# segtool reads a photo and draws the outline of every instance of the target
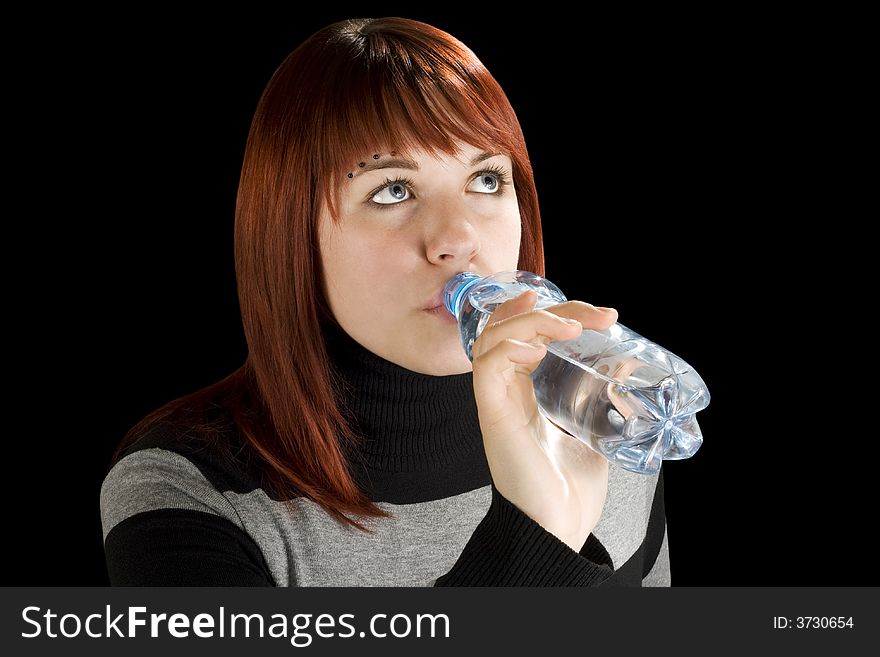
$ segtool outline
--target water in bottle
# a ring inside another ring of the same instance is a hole
[[[689,459],[699,448],[703,438],[694,415],[708,405],[710,397],[707,387],[695,370],[680,358],[619,323],[604,330],[585,329],[580,336],[569,340],[549,342],[546,355],[532,375],[537,404],[544,415],[561,428],[616,464],[630,471],[650,475],[658,473],[663,460]],[[444,290],[444,305],[458,320],[463,348],[472,361],[472,347],[496,307],[530,289],[537,291],[536,310],[568,301],[561,290],[547,279],[528,271],[516,270],[481,277],[471,272],[461,272],[447,281]]]

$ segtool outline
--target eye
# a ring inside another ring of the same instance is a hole
[[[412,198],[411,191],[415,184],[410,178],[398,178],[392,180],[386,178],[382,185],[371,192],[368,197],[370,205],[378,209],[388,209]],[[502,195],[505,188],[511,184],[511,177],[506,170],[498,166],[492,166],[478,172],[469,184],[468,189],[480,194],[491,195]]]
[[[479,172],[471,184],[477,186],[473,191],[485,194],[502,194],[505,188],[512,182],[509,173],[503,168],[499,166],[491,166],[486,169]],[[481,191],[481,188],[487,191]]]
[[[489,171],[482,171],[476,177],[473,182],[478,184],[488,191],[482,191],[479,189],[474,189],[474,191],[491,194],[495,193],[500,189],[501,185],[499,177],[496,173]]]
[[[373,192],[371,201],[378,205],[393,205],[406,200],[409,198],[409,190],[414,184],[412,180],[399,178],[395,180],[387,180],[383,183],[383,187]]]

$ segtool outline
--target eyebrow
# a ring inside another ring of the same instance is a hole
[[[419,170],[420,168],[417,162],[406,158],[397,157],[379,161],[369,162],[356,170],[356,175],[360,175],[369,171],[387,168],[399,168],[413,170]],[[472,167],[488,159],[503,154],[499,153],[482,152],[471,159],[469,166]]]

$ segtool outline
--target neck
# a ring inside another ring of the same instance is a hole
[[[337,325],[327,325],[323,331],[331,361],[342,382],[346,393],[342,401],[353,419],[353,426],[364,439],[358,452],[371,468],[389,471],[407,471],[424,470],[461,459],[483,445],[473,390],[472,372],[443,376],[435,376],[411,371],[374,354],[352,338]]]

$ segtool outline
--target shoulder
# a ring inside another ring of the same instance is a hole
[[[260,476],[255,466],[255,462],[235,426],[229,423],[209,435],[199,434],[182,426],[156,425],[123,451],[107,473],[101,485],[100,506],[104,539],[111,530],[125,520],[141,514],[153,512],[196,512],[222,517],[241,527],[241,521],[225,493],[231,492],[246,493],[258,488]]]

